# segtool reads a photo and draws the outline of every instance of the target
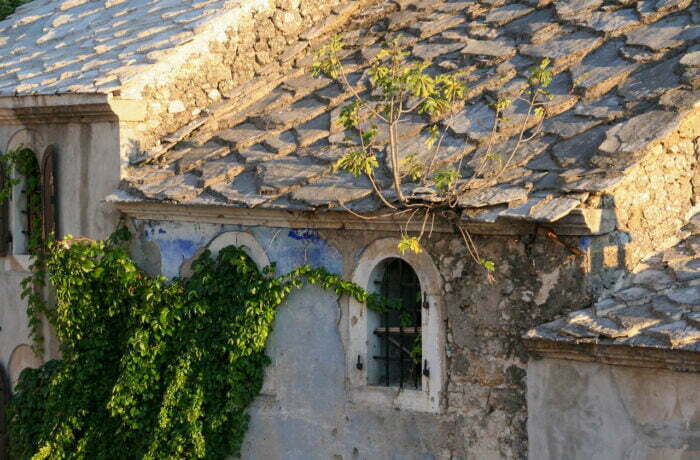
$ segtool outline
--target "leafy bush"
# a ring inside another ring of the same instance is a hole
[[[32,0],[0,0],[0,20],[2,20],[14,12],[17,7],[25,3],[27,3]]]

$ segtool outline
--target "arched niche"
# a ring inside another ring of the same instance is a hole
[[[10,357],[8,367],[11,387],[14,389],[21,373],[26,368],[37,368],[42,365],[42,359],[36,355],[31,346],[26,344],[21,344],[14,349]]]
[[[216,257],[221,249],[231,246],[242,247],[243,251],[251,258],[260,269],[261,269],[271,264],[266,253],[255,237],[251,234],[246,232],[232,231],[225,232],[217,236],[207,245],[207,249],[211,252],[211,257]],[[274,369],[276,353],[273,346],[268,341],[266,352],[273,362],[265,369],[265,375],[261,391],[261,395],[272,397],[276,396],[276,382]]]
[[[257,265],[260,270],[270,264],[269,259],[267,255],[256,239],[252,234],[245,232],[232,231],[223,233],[214,238],[207,246],[213,257],[216,257],[221,249],[230,246],[242,247],[244,251]]]

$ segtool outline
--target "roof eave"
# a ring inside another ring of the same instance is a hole
[[[617,344],[579,343],[548,340],[539,338],[524,338],[526,347],[533,358],[542,358],[571,360],[641,368],[660,369],[687,372],[700,372],[700,353],[693,351],[669,348],[642,347]]]
[[[392,231],[396,231],[398,223],[403,229],[408,223],[408,231],[420,231],[421,222],[409,222],[405,217],[391,217],[379,213],[371,219],[361,219],[341,210],[305,211],[279,209],[238,207],[221,204],[194,204],[147,201],[132,197],[128,199],[122,194],[115,194],[107,198],[120,211],[129,217],[138,219],[217,223],[290,228],[303,228]],[[558,235],[569,236],[590,236],[608,233],[615,229],[616,221],[611,209],[576,209],[560,220],[544,225]],[[465,222],[465,226],[472,234],[493,235],[520,235],[532,233],[542,223],[511,220],[500,220],[492,223]],[[441,232],[453,232],[449,226],[437,226],[432,231]]]
[[[108,94],[98,93],[62,93],[63,94],[40,95],[42,94],[30,95],[0,96],[0,125],[25,124],[62,123],[112,121],[133,122],[144,121],[146,114],[146,104],[140,100],[116,98]]]

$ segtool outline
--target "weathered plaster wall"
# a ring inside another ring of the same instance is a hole
[[[452,459],[525,458],[527,454],[525,390],[525,353],[519,338],[529,328],[591,301],[591,287],[585,271],[589,265],[586,256],[574,256],[568,249],[539,234],[531,237],[476,237],[485,257],[496,260],[498,281],[489,284],[481,269],[467,257],[460,240],[451,235],[438,235],[427,249],[444,279],[447,323],[446,365],[449,376],[442,395],[442,409],[439,415],[350,403],[345,352],[348,341],[347,302],[310,286],[294,293],[279,311],[268,349],[274,364],[268,371],[266,389],[251,409],[252,425],[246,440],[245,458],[345,458],[421,458]],[[282,273],[305,262],[321,266],[349,278],[365,248],[374,241],[391,235],[381,232],[320,231],[173,222],[134,221],[136,235],[132,252],[146,271],[173,276],[187,273],[188,264],[220,233],[228,231],[246,231],[254,235],[269,258]],[[586,241],[573,238],[564,240],[569,245],[586,247]]]
[[[527,377],[529,417],[528,428],[530,443],[530,458],[541,460],[580,459],[592,460],[629,459],[687,460],[700,458],[700,400],[698,396],[699,374],[550,359],[530,360]]]
[[[101,122],[97,123],[52,123],[24,126],[15,124],[0,126],[0,153],[21,145],[31,148],[40,156],[49,144],[57,148],[58,231],[60,235],[70,234],[103,239],[114,230],[118,217],[112,206],[104,202],[104,198],[117,187],[119,180],[119,130],[117,122]],[[26,301],[20,298],[20,282],[28,273],[25,266],[14,257],[0,258],[0,353],[0,364],[6,369],[22,369],[9,363],[17,346],[30,343],[26,312]],[[49,332],[46,336],[47,359],[57,355],[57,345]],[[22,361],[28,363],[26,355]],[[17,375],[10,375],[14,381]]]

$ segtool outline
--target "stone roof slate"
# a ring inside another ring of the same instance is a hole
[[[330,176],[332,164],[346,152],[348,134],[335,124],[341,106],[351,98],[351,92],[326,78],[311,77],[309,49],[318,49],[331,34],[340,31],[348,45],[343,62],[352,85],[361,92],[368,88],[367,68],[387,36],[401,33],[416,58],[431,61],[431,71],[468,71],[469,98],[457,115],[440,123],[449,132],[438,160],[442,166],[459,166],[464,179],[474,176],[479,156],[485,153],[495,115],[491,105],[498,97],[518,94],[524,87],[524,72],[545,57],[552,60],[555,73],[542,132],[517,153],[510,166],[514,168],[485,190],[476,190],[462,200],[470,220],[488,222],[503,218],[548,222],[563,218],[587,199],[588,193],[606,190],[621,182],[627,169],[641,159],[638,152],[678,127],[687,110],[700,107],[700,6],[692,0],[611,2],[599,0],[535,1],[505,1],[388,0],[361,9],[346,20],[334,15],[301,36],[305,40],[290,47],[280,58],[280,62],[295,62],[288,76],[280,80],[253,79],[204,112],[200,117],[163,140],[160,146],[133,158],[124,172],[121,190],[109,199],[113,201],[171,201],[189,204],[317,210],[345,206],[365,211],[380,208],[380,201],[368,195],[365,180]],[[520,121],[526,120],[526,107],[514,102],[504,114],[513,123],[502,125],[496,135],[494,150],[508,152]],[[401,126],[401,142],[423,155],[419,147],[430,120],[416,115]],[[414,194],[409,183],[407,193],[417,199],[431,199],[431,191],[421,186]],[[37,12],[48,8],[49,2],[38,0]]]
[[[567,316],[530,330],[524,337],[528,340],[541,340],[564,344],[581,344],[620,345],[636,347],[679,350],[700,352],[700,214],[696,214],[684,230],[685,238],[673,247],[658,253],[639,264],[615,292],[599,300],[590,308],[573,312]]]
[[[187,59],[188,53],[200,53],[208,47],[208,41],[215,37],[221,37],[227,25],[236,24],[236,18],[248,15],[263,3],[259,0],[34,0],[21,6],[0,24],[0,96],[40,94],[110,94],[121,90],[132,83],[136,88],[130,96],[138,98],[140,89],[148,82],[156,81],[180,62],[175,62],[173,54],[181,53],[178,59]]]

